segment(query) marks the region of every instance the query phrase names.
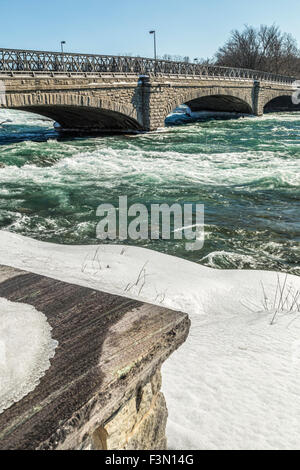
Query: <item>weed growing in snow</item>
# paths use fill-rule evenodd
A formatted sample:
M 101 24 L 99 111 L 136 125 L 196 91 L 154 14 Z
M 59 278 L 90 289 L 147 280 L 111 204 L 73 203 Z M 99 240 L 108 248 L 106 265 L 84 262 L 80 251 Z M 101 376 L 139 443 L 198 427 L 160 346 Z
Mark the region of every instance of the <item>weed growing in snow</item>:
M 267 296 L 265 288 L 263 283 L 261 283 L 263 292 L 263 306 L 265 311 L 273 315 L 270 324 L 273 326 L 277 317 L 280 313 L 296 313 L 300 312 L 300 290 L 295 291 L 292 286 L 287 284 L 288 277 L 287 273 L 282 283 L 280 280 L 279 274 L 277 274 L 277 283 L 275 296 L 272 300 Z

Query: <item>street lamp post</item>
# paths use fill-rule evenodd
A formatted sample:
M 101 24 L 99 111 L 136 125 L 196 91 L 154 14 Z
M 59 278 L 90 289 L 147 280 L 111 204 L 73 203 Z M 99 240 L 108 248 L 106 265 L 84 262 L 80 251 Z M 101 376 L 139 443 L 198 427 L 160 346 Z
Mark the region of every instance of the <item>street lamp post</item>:
M 156 38 L 156 31 L 154 30 L 149 31 L 149 32 L 152 36 L 153 34 L 154 42 L 154 62 L 155 60 L 154 65 L 154 73 L 156 76 L 156 69 L 157 71 L 156 67 L 157 55 Z
M 61 41 L 61 47 L 62 59 L 61 57 L 63 71 L 65 71 L 65 63 L 63 53 L 64 55 L 64 46 L 66 43 L 66 41 Z
M 153 30 L 149 32 L 152 36 L 153 34 L 154 40 L 154 58 L 156 62 L 157 59 L 157 54 L 156 39 L 156 32 L 157 31 Z

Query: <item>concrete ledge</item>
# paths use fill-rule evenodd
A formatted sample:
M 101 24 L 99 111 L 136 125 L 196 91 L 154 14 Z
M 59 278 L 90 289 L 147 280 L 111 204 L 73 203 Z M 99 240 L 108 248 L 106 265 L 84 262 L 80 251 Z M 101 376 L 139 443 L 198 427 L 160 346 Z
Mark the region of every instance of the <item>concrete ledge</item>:
M 30 273 L 0 266 L 0 296 L 14 302 L 29 304 L 45 314 L 53 330 L 52 337 L 60 343 L 50 367 L 35 390 L 0 415 L 0 449 L 129 449 L 157 449 L 166 447 L 165 428 L 167 413 L 163 396 L 160 391 L 160 367 L 170 354 L 184 342 L 188 334 L 190 323 L 187 315 L 124 298 L 73 285 Z

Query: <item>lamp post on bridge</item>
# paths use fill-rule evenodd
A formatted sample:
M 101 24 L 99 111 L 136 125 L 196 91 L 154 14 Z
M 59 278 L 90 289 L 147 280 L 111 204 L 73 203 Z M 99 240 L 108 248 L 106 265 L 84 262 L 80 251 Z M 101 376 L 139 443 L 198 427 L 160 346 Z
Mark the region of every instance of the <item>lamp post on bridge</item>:
M 64 52 L 64 46 L 66 43 L 66 41 L 61 41 L 61 49 L 62 55 Z
M 148 33 L 152 35 L 153 35 L 154 39 L 154 58 L 156 62 L 157 59 L 157 54 L 156 39 L 156 32 L 157 31 L 153 30 Z
M 154 58 L 155 62 L 154 67 L 154 73 L 156 76 L 156 66 L 157 56 L 157 52 L 156 35 L 156 30 L 152 30 L 148 32 L 150 33 L 149 34 L 153 35 L 154 41 Z
M 65 68 L 64 55 L 63 57 L 64 51 L 64 46 L 66 43 L 66 41 L 61 41 L 61 45 L 62 61 L 61 59 L 62 63 L 63 70 L 65 73 Z

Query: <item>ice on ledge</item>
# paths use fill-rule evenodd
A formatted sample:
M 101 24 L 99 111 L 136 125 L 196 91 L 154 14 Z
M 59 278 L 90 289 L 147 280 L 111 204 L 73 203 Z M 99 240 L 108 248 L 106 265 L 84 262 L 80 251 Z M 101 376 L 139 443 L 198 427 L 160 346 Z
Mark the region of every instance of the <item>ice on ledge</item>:
M 54 357 L 57 342 L 51 338 L 51 328 L 45 316 L 30 305 L 12 302 L 0 297 L 0 413 L 25 396 L 35 389 L 44 373 L 50 366 L 50 359 Z

